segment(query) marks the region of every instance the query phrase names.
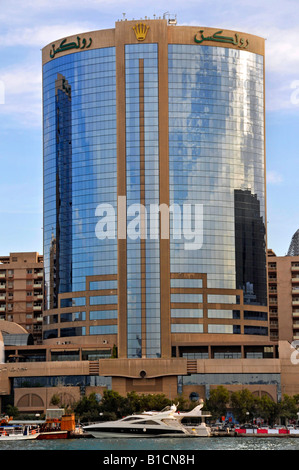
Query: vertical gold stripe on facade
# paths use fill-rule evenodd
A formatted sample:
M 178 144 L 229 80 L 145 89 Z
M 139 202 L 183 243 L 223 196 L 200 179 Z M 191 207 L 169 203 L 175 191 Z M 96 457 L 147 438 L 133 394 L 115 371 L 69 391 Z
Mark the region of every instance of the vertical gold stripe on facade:
M 117 196 L 126 196 L 126 104 L 125 69 L 125 42 L 122 27 L 115 27 L 115 34 L 116 60 L 116 98 L 117 128 Z M 126 239 L 117 238 L 118 252 L 118 358 L 127 358 L 127 244 Z M 117 225 L 118 223 L 117 235 L 119 232 L 120 214 L 117 212 Z M 127 217 L 122 212 L 121 217 Z
M 146 217 L 146 213 L 142 210 L 145 206 L 145 142 L 144 131 L 145 133 L 144 124 L 144 60 L 139 58 L 139 122 L 140 144 L 140 206 L 141 210 L 140 217 L 140 243 L 141 273 L 141 338 L 142 357 L 146 357 L 146 238 L 147 234 Z
M 157 37 L 159 37 L 158 48 L 159 91 L 159 184 L 160 204 L 166 204 L 169 208 L 169 150 L 168 137 L 169 133 L 168 122 L 168 47 L 167 22 L 160 22 Z M 170 242 L 169 237 L 162 240 L 160 232 L 160 304 L 161 326 L 161 358 L 167 358 L 171 357 L 170 311 Z M 161 227 L 161 213 L 160 215 L 160 229 Z

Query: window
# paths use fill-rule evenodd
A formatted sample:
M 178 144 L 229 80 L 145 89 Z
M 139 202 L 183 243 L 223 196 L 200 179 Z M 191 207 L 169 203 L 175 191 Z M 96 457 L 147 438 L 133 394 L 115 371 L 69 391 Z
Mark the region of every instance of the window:
M 154 420 L 147 420 L 143 421 L 139 421 L 138 424 L 142 424 L 151 425 L 160 426 L 161 424 L 161 423 L 153 421 Z
M 244 319 L 247 320 L 254 320 L 267 321 L 267 312 L 251 311 L 244 310 Z
M 91 281 L 90 284 L 90 290 L 98 290 L 113 289 L 117 289 L 117 280 L 105 280 L 101 281 Z
M 117 329 L 118 331 L 117 325 L 96 325 L 94 326 L 90 326 L 90 335 L 102 335 L 100 334 L 106 335 L 113 334 L 117 334 Z
M 202 303 L 203 299 L 202 298 L 202 294 L 178 293 L 180 294 L 171 294 L 171 302 L 176 303 Z
M 244 326 L 244 334 L 255 335 L 260 335 L 267 336 L 268 334 L 268 329 L 267 327 L 251 326 Z
M 117 296 L 113 295 L 106 296 L 104 295 L 102 296 L 91 296 L 90 299 L 90 305 L 96 305 L 113 304 L 117 304 Z
M 232 334 L 233 332 L 233 325 L 217 324 L 209 324 L 208 327 L 208 333 L 217 333 L 228 334 Z
M 51 361 L 79 361 L 80 359 L 79 350 L 75 351 L 61 350 L 63 351 L 51 351 Z
M 172 288 L 202 288 L 202 279 L 171 279 L 170 282 L 170 284 Z
M 171 317 L 174 318 L 180 318 L 184 317 L 193 318 L 202 318 L 203 316 L 203 310 L 201 309 L 171 309 Z
M 85 336 L 86 330 L 86 328 L 84 327 L 74 327 L 70 328 L 61 328 L 60 332 L 60 336 L 62 337 L 79 336 Z
M 198 401 L 199 399 L 200 398 L 198 393 L 196 392 L 191 392 L 189 396 L 190 401 Z
M 80 297 L 76 298 L 71 298 L 61 299 L 60 304 L 61 308 L 64 308 L 76 306 L 85 306 L 86 302 L 85 297 Z
M 60 318 L 61 322 L 68 322 L 79 321 L 83 321 L 86 319 L 86 315 L 85 312 L 72 312 L 68 313 L 61 313 Z
M 107 310 L 103 311 L 90 311 L 89 316 L 90 320 L 96 320 L 113 319 L 117 319 L 118 312 L 116 311 L 118 310 Z
M 171 333 L 203 333 L 203 324 L 172 324 L 171 327 Z

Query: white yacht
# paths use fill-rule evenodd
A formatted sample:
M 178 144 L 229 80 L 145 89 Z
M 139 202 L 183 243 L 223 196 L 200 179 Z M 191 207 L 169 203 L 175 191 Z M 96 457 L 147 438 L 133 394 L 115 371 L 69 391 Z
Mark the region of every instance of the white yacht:
M 205 423 L 205 417 L 210 415 L 203 415 L 201 409 L 203 405 L 199 405 L 190 412 L 182 413 L 177 412 L 177 407 L 173 405 L 159 412 L 151 411 L 132 415 L 115 421 L 101 422 L 82 427 L 87 432 L 96 438 L 111 437 L 188 437 L 206 437 L 210 436 L 210 430 Z M 187 421 L 185 426 L 182 421 Z
M 0 443 L 3 442 L 11 441 L 30 440 L 36 439 L 40 435 L 39 434 L 38 430 L 29 426 L 1 426 L 0 429 Z

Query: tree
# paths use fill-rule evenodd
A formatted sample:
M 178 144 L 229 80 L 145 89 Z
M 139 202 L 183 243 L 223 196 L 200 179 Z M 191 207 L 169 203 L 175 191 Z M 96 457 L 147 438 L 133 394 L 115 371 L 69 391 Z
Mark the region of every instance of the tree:
M 99 421 L 100 406 L 94 392 L 87 397 L 86 396 L 82 397 L 80 401 L 76 403 L 74 407 L 74 411 L 77 417 L 82 421 Z
M 173 402 L 167 398 L 164 394 L 143 394 L 140 396 L 141 406 L 141 410 L 146 411 L 154 410 L 159 411 L 160 411 L 167 406 L 170 406 Z
M 228 402 L 229 404 L 229 398 L 230 398 L 228 390 L 223 386 L 219 386 L 216 388 L 211 390 L 209 399 L 206 401 L 205 408 L 211 413 L 213 418 L 216 419 L 226 415 L 227 407 Z
M 287 395 L 283 395 L 283 399 L 279 404 L 279 416 L 287 420 L 293 419 L 297 419 L 297 413 L 298 411 L 296 399 L 295 397 L 291 397 Z
M 177 405 L 177 409 L 180 411 L 189 411 L 193 409 L 194 407 L 198 405 L 198 403 L 196 402 L 191 402 L 183 397 L 184 396 L 180 395 L 174 399 L 174 403 Z
M 265 421 L 272 425 L 274 424 L 278 416 L 279 412 L 279 405 L 272 400 L 268 395 L 263 395 L 262 397 L 256 400 L 257 405 L 257 409 L 256 411 L 258 416 L 262 418 Z
M 116 417 L 121 417 L 125 414 L 126 414 L 124 409 L 125 407 L 125 397 L 121 396 L 119 393 L 112 390 L 105 390 L 103 394 L 103 396 L 102 400 L 100 404 L 100 410 L 101 412 L 114 413 L 118 416 Z
M 115 344 L 114 344 L 112 349 L 111 356 L 112 358 L 116 358 L 118 357 L 117 348 Z
M 6 414 L 10 417 L 17 418 L 19 415 L 19 409 L 16 407 L 10 404 L 8 404 L 6 408 Z
M 257 403 L 258 400 L 255 397 L 248 389 L 242 389 L 244 390 L 233 392 L 230 397 L 231 407 L 234 415 L 239 422 L 242 423 L 246 422 L 248 419 L 252 420 L 254 415 L 256 415 Z
M 143 411 L 142 409 L 142 405 L 140 397 L 140 396 L 134 391 L 127 393 L 127 397 L 126 398 L 123 402 L 123 414 L 125 415 L 129 415 L 135 413 L 137 413 Z
M 90 394 L 88 397 L 84 396 L 73 407 L 76 417 L 83 421 L 113 420 L 136 413 L 153 410 L 160 411 L 164 408 L 173 404 L 173 403 L 177 405 L 179 410 L 192 409 L 197 403 L 191 403 L 180 396 L 173 401 L 169 399 L 163 394 L 138 394 L 134 391 L 127 393 L 126 397 L 120 395 L 119 393 L 112 390 L 104 390 L 102 399 L 99 404 L 95 393 Z M 56 402 L 55 395 L 52 399 Z
M 54 394 L 51 399 L 50 404 L 54 406 L 59 406 L 61 405 L 61 401 L 59 395 L 55 394 Z

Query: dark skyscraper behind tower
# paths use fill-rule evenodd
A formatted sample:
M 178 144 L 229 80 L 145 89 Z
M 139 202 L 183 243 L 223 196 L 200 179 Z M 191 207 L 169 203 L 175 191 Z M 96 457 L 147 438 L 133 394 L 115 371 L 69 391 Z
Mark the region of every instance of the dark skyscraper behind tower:
M 297 230 L 294 234 L 291 241 L 288 251 L 287 255 L 290 256 L 298 256 L 299 254 L 299 230 Z

